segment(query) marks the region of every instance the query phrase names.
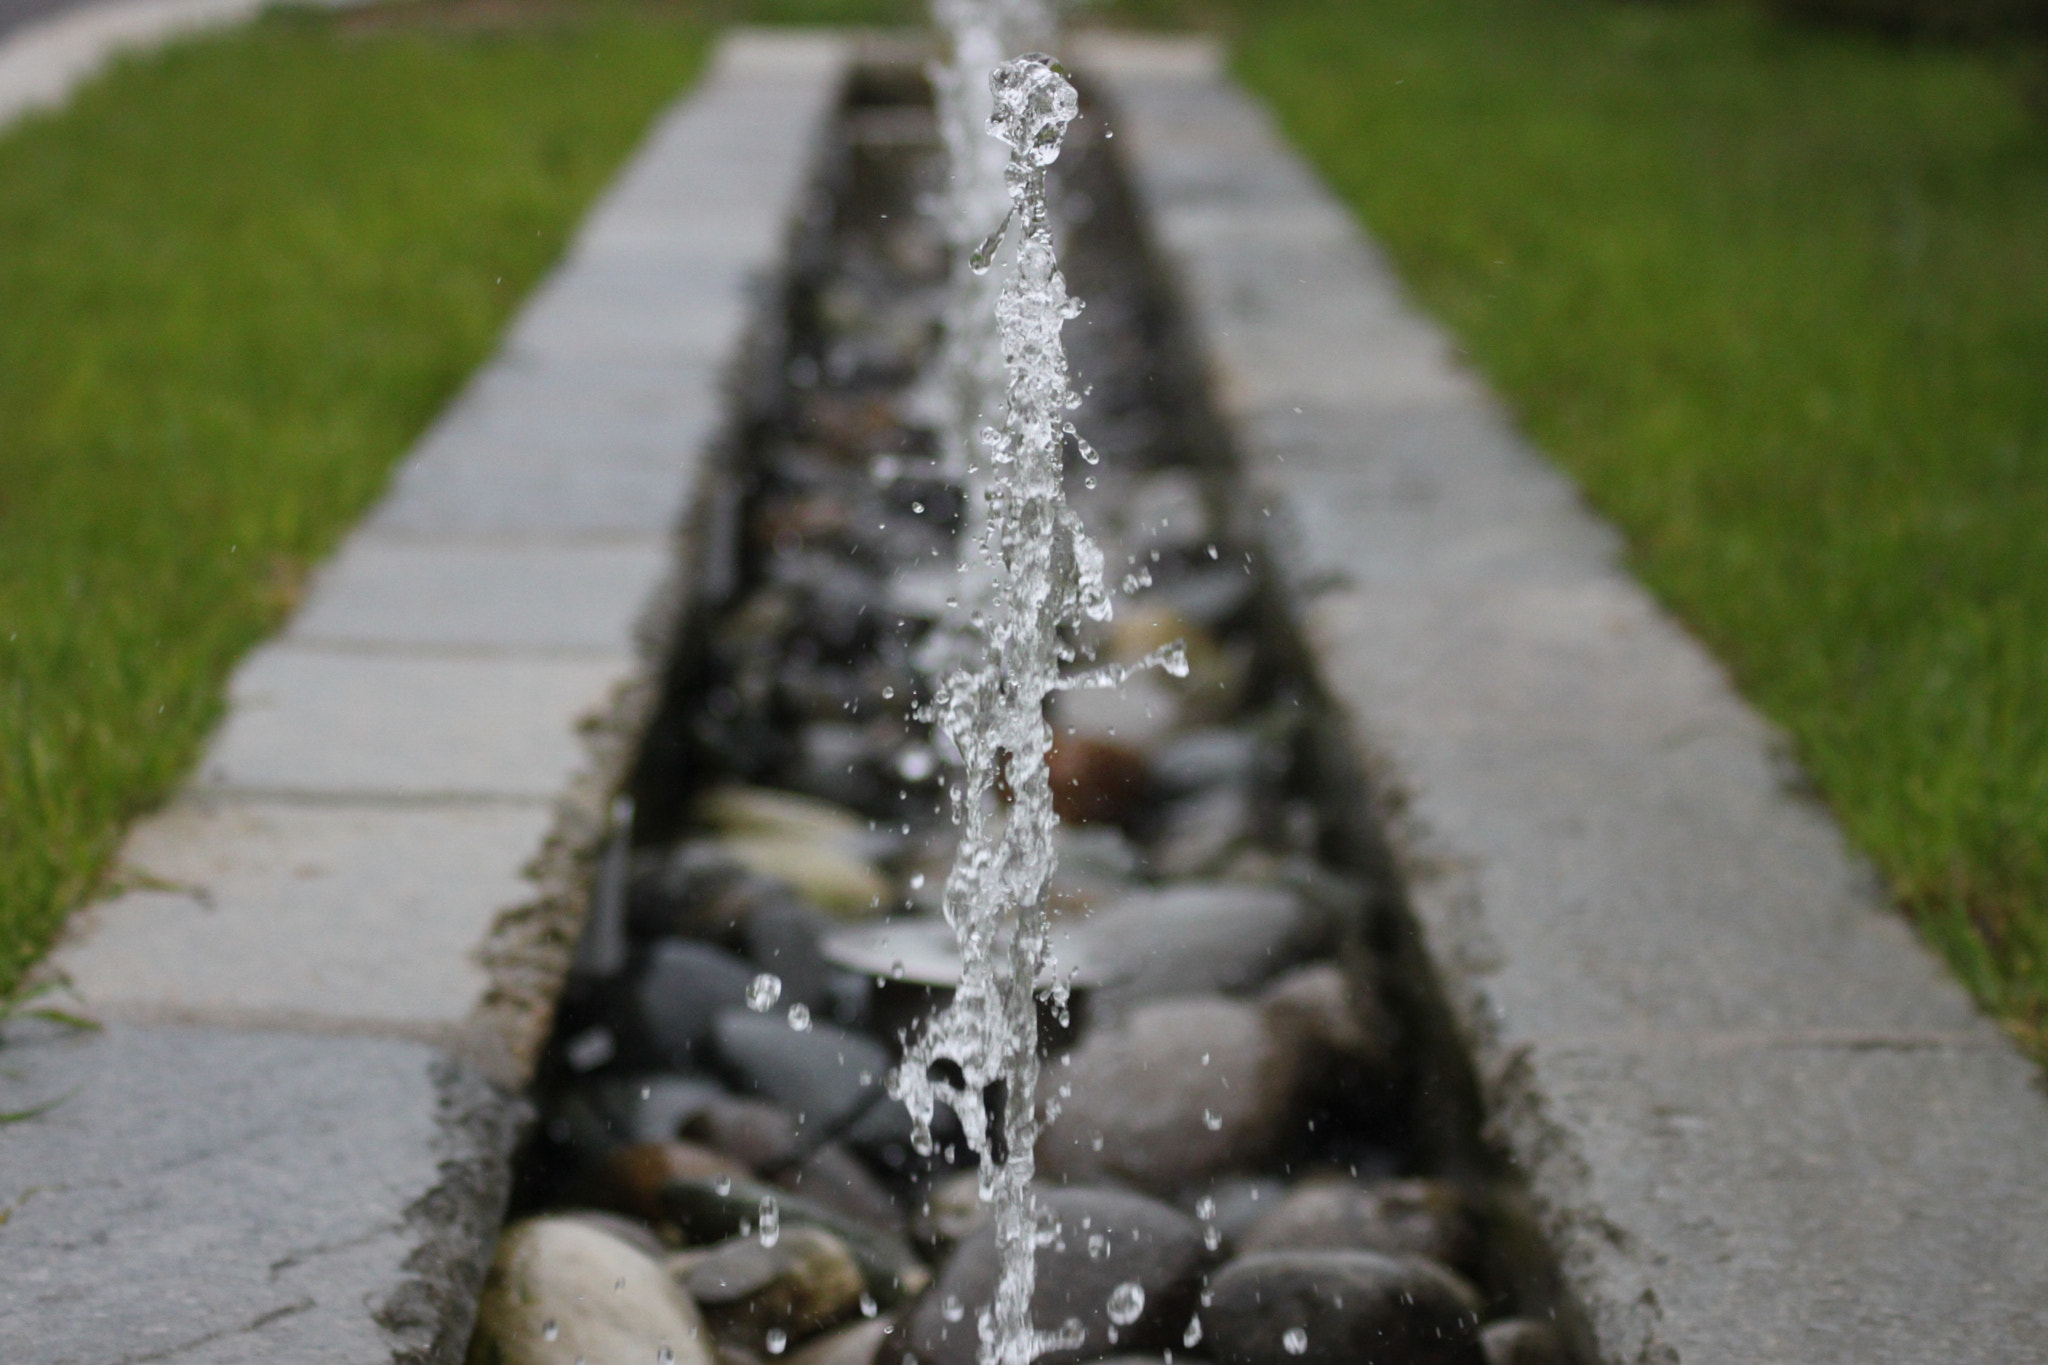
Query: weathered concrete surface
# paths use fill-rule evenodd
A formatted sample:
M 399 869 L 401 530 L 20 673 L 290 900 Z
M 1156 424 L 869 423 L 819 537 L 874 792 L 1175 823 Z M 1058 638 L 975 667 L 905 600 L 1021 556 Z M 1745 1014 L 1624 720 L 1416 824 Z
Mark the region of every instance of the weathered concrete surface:
M 207 1029 L 114 1027 L 103 1035 L 13 1026 L 0 1053 L 0 1110 L 52 1106 L 38 1118 L 10 1125 L 0 1147 L 0 1183 L 8 1219 L 0 1230 L 0 1359 L 44 1365 L 110 1365 L 162 1361 L 188 1365 L 273 1365 L 460 1358 L 466 1321 L 446 1298 L 473 1293 L 482 1276 L 473 1248 L 494 1233 L 516 1112 L 492 1086 L 431 1048 L 392 1040 L 316 1038 Z
M 282 1022 L 312 1020 L 325 1027 L 449 1037 L 477 1009 L 491 983 L 475 952 L 501 911 L 533 894 L 520 870 L 546 836 L 552 815 L 544 804 L 436 805 L 424 810 L 376 804 L 188 801 L 139 828 L 124 853 L 134 886 L 115 900 L 85 908 L 63 962 L 77 996 L 127 1017 Z
M 1826 813 L 1788 785 L 1779 738 L 1738 699 L 1719 668 L 1616 565 L 1616 538 L 1513 431 L 1433 327 L 1409 309 L 1383 260 L 1200 44 L 1099 39 L 1080 53 L 1115 96 L 1114 125 L 1253 477 L 1279 528 L 1269 537 L 1308 604 L 1309 630 L 1324 680 L 1371 760 L 1420 932 L 1472 1054 L 1501 1144 L 1527 1175 L 1598 1359 L 1615 1362 L 1984 1365 L 2048 1357 L 2048 1120 L 2035 1075 L 1894 916 Z
M 111 898 L 76 915 L 42 976 L 68 986 L 60 1003 L 109 1024 L 107 1033 L 10 1035 L 0 1047 L 0 1113 L 61 1102 L 0 1132 L 0 1348 L 2 1363 L 459 1360 L 506 1188 L 506 1161 L 521 1108 L 509 1095 L 531 1070 L 582 914 L 591 857 L 653 692 L 652 675 L 689 559 L 682 514 L 694 501 L 723 412 L 721 380 L 780 261 L 849 52 L 831 37 L 739 35 L 727 39 L 700 88 L 663 118 L 487 366 L 399 469 L 388 497 L 318 576 L 305 608 L 280 639 L 252 653 L 231 683 L 229 713 L 188 791 L 130 831 Z

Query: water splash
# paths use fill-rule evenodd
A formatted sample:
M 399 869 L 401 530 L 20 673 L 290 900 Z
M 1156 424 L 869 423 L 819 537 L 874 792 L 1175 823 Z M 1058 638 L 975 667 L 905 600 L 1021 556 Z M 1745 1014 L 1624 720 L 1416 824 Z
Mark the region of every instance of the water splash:
M 1075 655 L 1062 630 L 1110 616 L 1101 557 L 1063 497 L 1062 464 L 1065 441 L 1078 438 L 1067 415 L 1079 402 L 1069 383 L 1061 329 L 1080 309 L 1066 292 L 1047 216 L 1045 176 L 1079 107 L 1077 93 L 1049 57 L 1033 55 L 1003 62 L 992 75 L 989 131 L 1009 149 L 1003 176 L 1016 252 L 994 306 L 1005 379 L 1004 425 L 980 433 L 989 464 L 986 524 L 972 542 L 988 586 L 977 619 L 979 654 L 953 670 L 937 689 L 933 717 L 961 756 L 961 773 L 949 788 L 961 836 L 942 906 L 959 944 L 963 976 L 951 1004 L 910 1040 L 889 1088 L 914 1115 L 916 1146 L 929 1154 L 936 1105 L 953 1109 L 980 1161 L 980 1196 L 991 1207 L 1000 1268 L 994 1302 L 978 1318 L 981 1365 L 1023 1365 L 1068 1339 L 1064 1333 L 1040 1334 L 1030 1320 L 1038 1227 L 1031 1194 L 1038 1115 L 1037 997 L 1048 966 L 1045 896 L 1054 865 L 1054 815 L 1046 755 L 1052 739 L 1046 704 Z

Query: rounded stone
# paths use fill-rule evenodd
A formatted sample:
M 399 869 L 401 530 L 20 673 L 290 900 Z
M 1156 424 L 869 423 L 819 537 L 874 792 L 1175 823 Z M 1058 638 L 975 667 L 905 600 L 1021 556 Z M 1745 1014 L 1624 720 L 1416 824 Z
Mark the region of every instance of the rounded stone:
M 651 1255 L 584 1218 L 541 1217 L 514 1224 L 502 1234 L 479 1301 L 477 1324 L 468 1356 L 469 1365 L 569 1365 L 578 1360 L 652 1361 L 669 1352 L 677 1365 L 714 1365 L 709 1338 L 697 1309 Z
M 1116 1351 L 1176 1347 L 1196 1305 L 1201 1273 L 1209 1262 L 1198 1224 L 1168 1205 L 1118 1189 L 1041 1189 L 1038 1200 L 1059 1226 L 1052 1242 L 1037 1249 L 1033 1318 L 1040 1329 L 1053 1330 L 1069 1319 L 1079 1319 L 1086 1335 L 1078 1348 L 1052 1351 L 1039 1357 L 1040 1365 L 1072 1365 Z M 999 1271 L 994 1229 L 986 1225 L 963 1241 L 929 1289 L 905 1311 L 900 1329 L 885 1341 L 876 1365 L 905 1365 L 912 1356 L 922 1365 L 976 1365 L 978 1346 L 977 1316 L 992 1302 Z M 1129 1283 L 1142 1290 L 1142 1303 L 1129 1321 L 1114 1324 L 1109 1317 L 1112 1296 Z
M 1566 1365 L 1568 1358 L 1561 1335 L 1550 1323 L 1530 1318 L 1511 1318 L 1489 1324 L 1480 1335 L 1486 1365 Z
M 1486 1365 L 1479 1337 L 1480 1301 L 1475 1291 L 1454 1272 L 1417 1257 L 1391 1257 L 1364 1251 L 1270 1251 L 1244 1256 L 1228 1265 L 1212 1279 L 1210 1301 L 1201 1313 L 1207 1350 L 1222 1365 L 1355 1365 L 1366 1360 L 1382 1365 Z
M 1038 1146 L 1040 1169 L 1048 1178 L 1073 1182 L 1114 1180 L 1164 1197 L 1223 1172 L 1256 1167 L 1277 1151 L 1290 1134 L 1301 1059 L 1285 1038 L 1274 1035 L 1257 1007 L 1215 996 L 1152 1002 L 1134 1009 L 1118 1024 L 1095 1028 L 1069 1056 L 1069 1065 L 1046 1068 L 1042 1099 L 1059 1103 L 1058 1115 L 1044 1128 Z
M 1244 1230 L 1237 1244 L 1242 1253 L 1281 1250 L 1365 1250 L 1384 1254 L 1422 1256 L 1462 1270 L 1471 1270 L 1477 1257 L 1478 1230 L 1468 1200 L 1449 1182 L 1425 1179 L 1402 1179 L 1361 1183 L 1327 1179 L 1302 1184 Z

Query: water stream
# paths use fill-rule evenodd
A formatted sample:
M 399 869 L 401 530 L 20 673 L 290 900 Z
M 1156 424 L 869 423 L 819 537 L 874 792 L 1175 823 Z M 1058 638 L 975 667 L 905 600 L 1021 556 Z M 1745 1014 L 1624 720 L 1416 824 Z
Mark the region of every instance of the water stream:
M 1082 1365 L 1135 1355 L 1155 1365 L 1477 1365 L 1566 1359 L 1546 1335 L 1555 1279 L 1493 1160 L 1368 821 L 1362 778 L 1322 705 L 1285 600 L 1265 573 L 1260 508 L 1245 492 L 1107 140 L 1101 103 L 1044 59 L 1010 60 L 992 95 L 1008 225 L 982 276 L 1004 365 L 968 457 L 929 396 L 958 295 L 951 267 L 967 234 L 920 210 L 946 187 L 944 118 L 918 52 L 856 72 L 778 296 L 737 379 L 735 420 L 694 521 L 691 598 L 613 843 L 597 861 L 593 913 L 534 1096 L 539 1114 L 478 1318 L 474 1365 L 646 1365 Z M 1541 1347 L 1505 1357 L 1481 1338 Z

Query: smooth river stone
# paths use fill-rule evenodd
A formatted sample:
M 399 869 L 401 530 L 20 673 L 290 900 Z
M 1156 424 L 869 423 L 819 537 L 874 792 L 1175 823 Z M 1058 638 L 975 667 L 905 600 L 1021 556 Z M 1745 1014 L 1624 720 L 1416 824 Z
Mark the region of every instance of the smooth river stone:
M 1447 1182 L 1427 1179 L 1402 1179 L 1357 1183 L 1333 1179 L 1304 1182 L 1242 1232 L 1235 1245 L 1242 1254 L 1275 1250 L 1367 1250 L 1389 1255 L 1418 1255 L 1470 1273 L 1476 1266 L 1479 1234 L 1470 1205 L 1458 1189 Z
M 717 1015 L 722 1011 L 743 1007 L 758 969 L 734 955 L 702 943 L 682 940 L 664 940 L 653 945 L 633 976 L 630 997 L 631 1014 L 623 1041 L 629 1060 L 684 1072 L 702 1064 Z
M 479 1302 L 478 1319 L 468 1358 L 469 1365 L 572 1365 L 578 1361 L 655 1361 L 661 1352 L 671 1352 L 676 1365 L 715 1365 L 709 1335 L 696 1307 L 653 1256 L 584 1218 L 542 1217 L 511 1225 L 502 1235 Z
M 1087 1333 L 1081 1348 L 1049 1352 L 1038 1358 L 1039 1365 L 1076 1365 L 1116 1349 L 1141 1351 L 1178 1345 L 1196 1306 L 1201 1276 L 1209 1261 L 1198 1223 L 1168 1205 L 1117 1189 L 1040 1189 L 1039 1199 L 1058 1221 L 1060 1231 L 1051 1244 L 1037 1249 L 1033 1318 L 1039 1328 L 1051 1331 L 1070 1318 L 1079 1318 Z M 986 1225 L 963 1241 L 929 1289 L 905 1311 L 900 1329 L 885 1340 L 875 1365 L 907 1365 L 911 1356 L 921 1365 L 976 1365 L 978 1346 L 977 1315 L 992 1302 L 999 1269 L 993 1228 Z M 1143 1304 L 1132 1321 L 1117 1327 L 1109 1320 L 1108 1307 L 1112 1294 L 1128 1283 L 1143 1291 Z
M 1487 1365 L 1566 1365 L 1568 1358 L 1560 1335 L 1549 1323 L 1530 1318 L 1511 1318 L 1488 1325 L 1480 1335 Z
M 1297 1044 L 1271 1030 L 1258 1006 L 1217 996 L 1156 1001 L 1136 1008 L 1120 1023 L 1094 1028 L 1070 1055 L 1069 1065 L 1045 1068 L 1042 1100 L 1058 1098 L 1059 1114 L 1043 1131 L 1037 1148 L 1040 1172 L 1048 1179 L 1079 1184 L 1108 1179 L 1165 1197 L 1226 1171 L 1251 1169 L 1268 1160 L 1291 1135 L 1303 1060 Z
M 854 1315 L 866 1286 L 861 1266 L 845 1243 L 826 1230 L 799 1225 L 782 1231 L 771 1248 L 758 1235 L 736 1238 L 715 1247 L 692 1264 L 683 1276 L 683 1284 L 710 1322 L 721 1341 L 737 1341 L 753 1349 L 765 1346 L 768 1331 L 781 1329 L 789 1342 L 801 1340 Z
M 1234 882 L 1195 882 L 1141 892 L 1099 909 L 1072 929 L 1073 952 L 1096 965 L 1100 976 L 1114 983 L 1098 996 L 1098 1008 L 1109 1012 L 1136 1002 L 1171 997 L 1253 991 L 1278 973 L 1326 950 L 1332 937 L 1328 911 L 1288 886 Z
M 1388 1256 L 1362 1251 L 1274 1251 L 1243 1256 L 1224 1267 L 1211 1281 L 1209 1304 L 1202 1310 L 1205 1350 L 1223 1365 L 1486 1365 L 1479 1337 L 1480 1300 L 1471 1286 L 1449 1270 L 1421 1258 Z

